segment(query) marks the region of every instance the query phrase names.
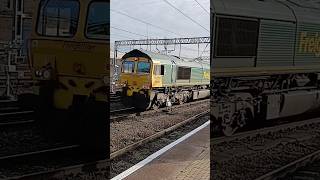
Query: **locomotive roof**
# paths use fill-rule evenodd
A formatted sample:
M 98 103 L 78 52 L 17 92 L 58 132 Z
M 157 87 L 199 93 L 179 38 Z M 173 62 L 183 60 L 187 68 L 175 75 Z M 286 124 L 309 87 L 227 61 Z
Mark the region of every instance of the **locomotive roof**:
M 215 1 L 211 1 L 211 7 L 214 13 L 228 15 L 234 15 L 246 17 L 253 17 L 269 19 L 273 19 L 289 21 L 295 21 L 295 19 L 294 15 L 290 9 L 285 5 L 275 0 L 213 0 Z
M 313 0 L 215 0 L 211 2 L 211 8 L 214 13 L 224 15 L 228 15 L 253 18 L 269 19 L 285 21 L 297 22 L 307 22 L 319 24 L 320 22 L 319 16 L 320 10 L 320 1 L 316 2 Z
M 320 18 L 319 20 L 320 12 L 320 2 L 316 3 L 315 1 L 305 0 L 289 0 L 291 1 L 286 3 L 293 9 L 293 10 L 297 17 L 297 20 L 301 22 L 301 21 L 306 22 L 318 24 L 320 24 Z
M 123 59 L 125 59 L 131 57 L 144 57 L 149 59 L 153 61 L 153 62 L 156 61 L 160 62 L 160 64 L 166 64 L 170 65 L 175 64 L 179 66 L 196 67 L 202 68 L 203 67 L 207 69 L 211 68 L 210 67 L 209 63 L 204 61 L 198 62 L 200 61 L 189 60 L 181 58 L 171 55 L 166 55 L 158 53 L 155 53 L 150 51 L 135 49 L 125 54 L 122 58 Z

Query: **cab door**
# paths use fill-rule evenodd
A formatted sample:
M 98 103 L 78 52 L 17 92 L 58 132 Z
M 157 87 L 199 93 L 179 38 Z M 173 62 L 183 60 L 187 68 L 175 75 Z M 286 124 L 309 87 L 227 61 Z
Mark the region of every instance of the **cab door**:
M 152 83 L 152 87 L 162 87 L 163 85 L 164 68 L 164 65 L 159 64 L 161 63 L 154 62 L 153 65 L 154 63 L 153 70 Z

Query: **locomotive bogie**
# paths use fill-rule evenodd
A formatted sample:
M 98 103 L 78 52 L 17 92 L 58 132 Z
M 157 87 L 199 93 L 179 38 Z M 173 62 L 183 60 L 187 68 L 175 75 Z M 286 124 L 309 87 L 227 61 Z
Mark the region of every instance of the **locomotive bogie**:
M 218 123 L 222 130 L 227 135 L 231 135 L 239 128 L 243 127 L 246 125 L 256 125 L 265 121 L 288 117 L 318 110 L 320 109 L 319 92 L 319 82 L 318 75 L 314 73 L 307 73 L 305 74 L 286 74 L 269 76 L 243 77 L 215 78 L 212 82 L 212 95 L 211 100 L 212 104 L 211 111 L 216 124 Z

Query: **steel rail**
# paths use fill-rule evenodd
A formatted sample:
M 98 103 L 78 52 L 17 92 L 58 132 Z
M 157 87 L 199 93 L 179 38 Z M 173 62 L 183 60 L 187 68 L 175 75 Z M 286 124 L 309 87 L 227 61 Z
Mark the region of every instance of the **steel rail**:
M 35 111 L 31 111 L 27 110 L 29 111 L 22 111 L 14 112 L 0 113 L 0 117 L 3 116 L 15 115 L 28 114 L 32 113 Z
M 272 171 L 257 178 L 254 180 L 272 180 L 280 178 L 285 176 L 289 174 L 290 173 L 294 172 L 299 168 L 304 167 L 309 164 L 315 161 L 320 159 L 320 150 L 319 150 L 317 151 L 316 151 L 303 157 L 281 167 Z
M 72 149 L 80 147 L 79 145 L 68 145 L 70 146 L 65 146 L 59 147 L 48 149 L 36 151 L 24 153 L 22 153 L 11 155 L 4 156 L 0 157 L 0 161 L 8 160 L 13 159 L 21 158 L 29 156 L 38 155 L 45 153 L 60 151 L 65 150 Z
M 265 135 L 272 132 L 277 132 L 281 130 L 290 129 L 302 126 L 320 123 L 320 118 L 314 118 L 312 119 L 301 121 L 283 124 L 276 126 L 269 127 L 257 129 L 251 131 L 247 131 L 239 133 L 237 133 L 232 136 L 225 136 L 213 138 L 211 138 L 211 144 L 218 144 L 223 142 L 227 142 L 235 140 L 243 139 L 248 137 L 252 137 L 258 135 Z
M 0 127 L 9 126 L 15 125 L 30 124 L 35 122 L 35 120 L 16 120 L 16 121 L 1 123 L 0 122 Z
M 125 114 L 117 116 L 111 116 L 110 119 L 112 122 L 119 121 L 125 118 L 129 118 L 141 116 L 146 115 L 148 115 L 159 112 L 166 110 L 167 107 L 163 107 L 156 110 L 149 110 L 142 112 L 138 112 Z M 172 109 L 176 109 L 178 108 L 190 106 L 196 104 L 207 102 L 211 101 L 209 100 L 211 99 L 203 99 L 201 100 L 200 100 L 192 102 L 179 105 L 176 105 L 172 106 Z

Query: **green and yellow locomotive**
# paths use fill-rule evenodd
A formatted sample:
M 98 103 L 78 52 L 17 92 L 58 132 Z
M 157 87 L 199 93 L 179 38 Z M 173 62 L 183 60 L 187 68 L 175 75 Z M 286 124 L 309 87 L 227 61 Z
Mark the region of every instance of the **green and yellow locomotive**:
M 310 1 L 290 0 L 215 0 L 211 2 L 211 28 L 212 36 L 211 57 L 212 111 L 212 124 L 221 130 L 225 135 L 231 135 L 238 129 L 252 124 L 259 125 L 266 121 L 297 115 L 320 109 L 320 76 L 320 47 L 320 4 Z
M 181 104 L 193 100 L 209 97 L 210 93 L 209 87 L 210 81 L 210 63 L 199 60 L 188 60 L 173 56 L 160 54 L 148 51 L 135 49 L 129 52 L 122 57 L 122 64 L 120 78 L 120 83 L 123 87 L 123 98 L 125 103 L 128 103 L 139 109 L 149 109 L 151 108 L 156 109 L 164 105 L 177 103 Z

